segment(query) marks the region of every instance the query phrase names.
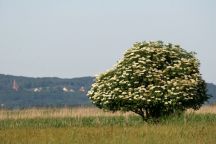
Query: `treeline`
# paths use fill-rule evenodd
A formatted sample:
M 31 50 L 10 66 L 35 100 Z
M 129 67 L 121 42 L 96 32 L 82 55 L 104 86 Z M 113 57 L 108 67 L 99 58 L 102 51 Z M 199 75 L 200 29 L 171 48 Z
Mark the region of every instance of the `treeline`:
M 39 107 L 57 107 L 70 106 L 91 105 L 91 103 L 86 95 L 88 90 L 89 90 L 92 83 L 93 83 L 94 77 L 85 77 L 69 79 L 51 78 L 33 78 L 16 76 L 4 75 L 0 75 L 0 104 L 2 108 L 16 108 Z
M 54 77 L 44 78 L 34 78 L 18 76 L 4 75 L 0 74 L 0 91 L 11 90 L 12 90 L 13 86 L 13 82 L 15 81 L 21 91 L 24 90 L 29 90 L 33 88 L 40 88 L 38 87 L 47 88 L 57 88 L 66 87 L 68 86 L 73 88 L 76 90 L 81 88 L 79 87 L 84 87 L 88 89 L 92 83 L 94 77 L 85 77 L 69 79 L 63 79 Z
M 216 85 L 215 85 L 212 83 L 207 83 L 207 86 L 208 94 L 211 95 L 211 98 L 209 99 L 207 104 L 216 104 Z

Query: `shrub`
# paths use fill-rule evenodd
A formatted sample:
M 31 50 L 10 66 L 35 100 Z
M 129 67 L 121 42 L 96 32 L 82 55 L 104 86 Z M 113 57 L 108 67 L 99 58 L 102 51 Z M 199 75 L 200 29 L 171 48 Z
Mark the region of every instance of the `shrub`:
M 189 108 L 198 109 L 208 98 L 206 91 L 206 85 L 200 74 L 199 69 L 200 64 L 198 59 L 195 56 L 195 52 L 187 52 L 178 45 L 166 44 L 161 41 L 149 42 L 136 42 L 132 47 L 126 51 L 123 58 L 111 69 L 101 74 L 97 77 L 88 94 L 89 97 L 96 106 L 107 110 L 116 111 L 120 110 L 125 111 L 131 111 L 140 115 L 144 120 L 148 120 L 150 118 L 158 118 L 165 115 L 169 115 L 179 111 L 183 111 Z

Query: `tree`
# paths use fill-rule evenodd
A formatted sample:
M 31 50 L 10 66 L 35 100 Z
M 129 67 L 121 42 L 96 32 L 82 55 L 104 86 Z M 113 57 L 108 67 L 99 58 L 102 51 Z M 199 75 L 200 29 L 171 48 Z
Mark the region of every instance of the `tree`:
M 204 102 L 208 99 L 208 95 L 206 93 L 206 85 L 199 71 L 200 62 L 195 56 L 195 52 L 187 52 L 178 45 L 166 44 L 161 41 L 149 42 L 136 42 L 132 47 L 126 51 L 123 58 L 111 69 L 101 74 L 97 77 L 88 94 L 89 97 L 96 106 L 100 108 L 110 110 L 114 112 L 119 110 L 126 111 L 131 111 L 140 115 L 144 120 L 148 120 L 150 118 L 156 119 L 162 116 L 172 114 L 178 111 L 183 111 L 189 108 L 199 109 Z

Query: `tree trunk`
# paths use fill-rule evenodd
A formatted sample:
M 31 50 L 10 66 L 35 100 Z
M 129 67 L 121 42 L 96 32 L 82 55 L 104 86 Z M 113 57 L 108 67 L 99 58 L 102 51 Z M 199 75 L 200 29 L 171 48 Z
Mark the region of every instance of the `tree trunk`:
M 141 116 L 143 121 L 146 121 L 146 118 L 143 112 L 142 114 L 138 114 Z
M 145 115 L 144 111 L 140 108 L 141 109 L 132 110 L 133 112 L 141 116 L 142 120 L 145 121 L 147 120 L 145 116 Z

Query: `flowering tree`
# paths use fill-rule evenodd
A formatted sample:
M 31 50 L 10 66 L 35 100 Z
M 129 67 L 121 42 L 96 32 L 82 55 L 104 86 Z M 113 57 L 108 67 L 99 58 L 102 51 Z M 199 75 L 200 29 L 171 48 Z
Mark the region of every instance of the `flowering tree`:
M 199 72 L 199 67 L 200 63 L 193 52 L 187 52 L 178 45 L 166 44 L 161 41 L 153 42 L 148 42 L 147 41 L 135 43 L 131 48 L 127 50 L 122 59 L 112 68 L 106 72 L 99 75 L 88 93 L 88 96 L 97 107 L 113 111 L 123 110 L 124 111 L 131 111 L 140 115 L 145 120 L 152 118 L 157 118 L 164 115 L 168 115 L 176 112 L 177 111 L 183 111 L 189 108 L 197 109 L 208 99 L 205 82 L 202 78 Z

